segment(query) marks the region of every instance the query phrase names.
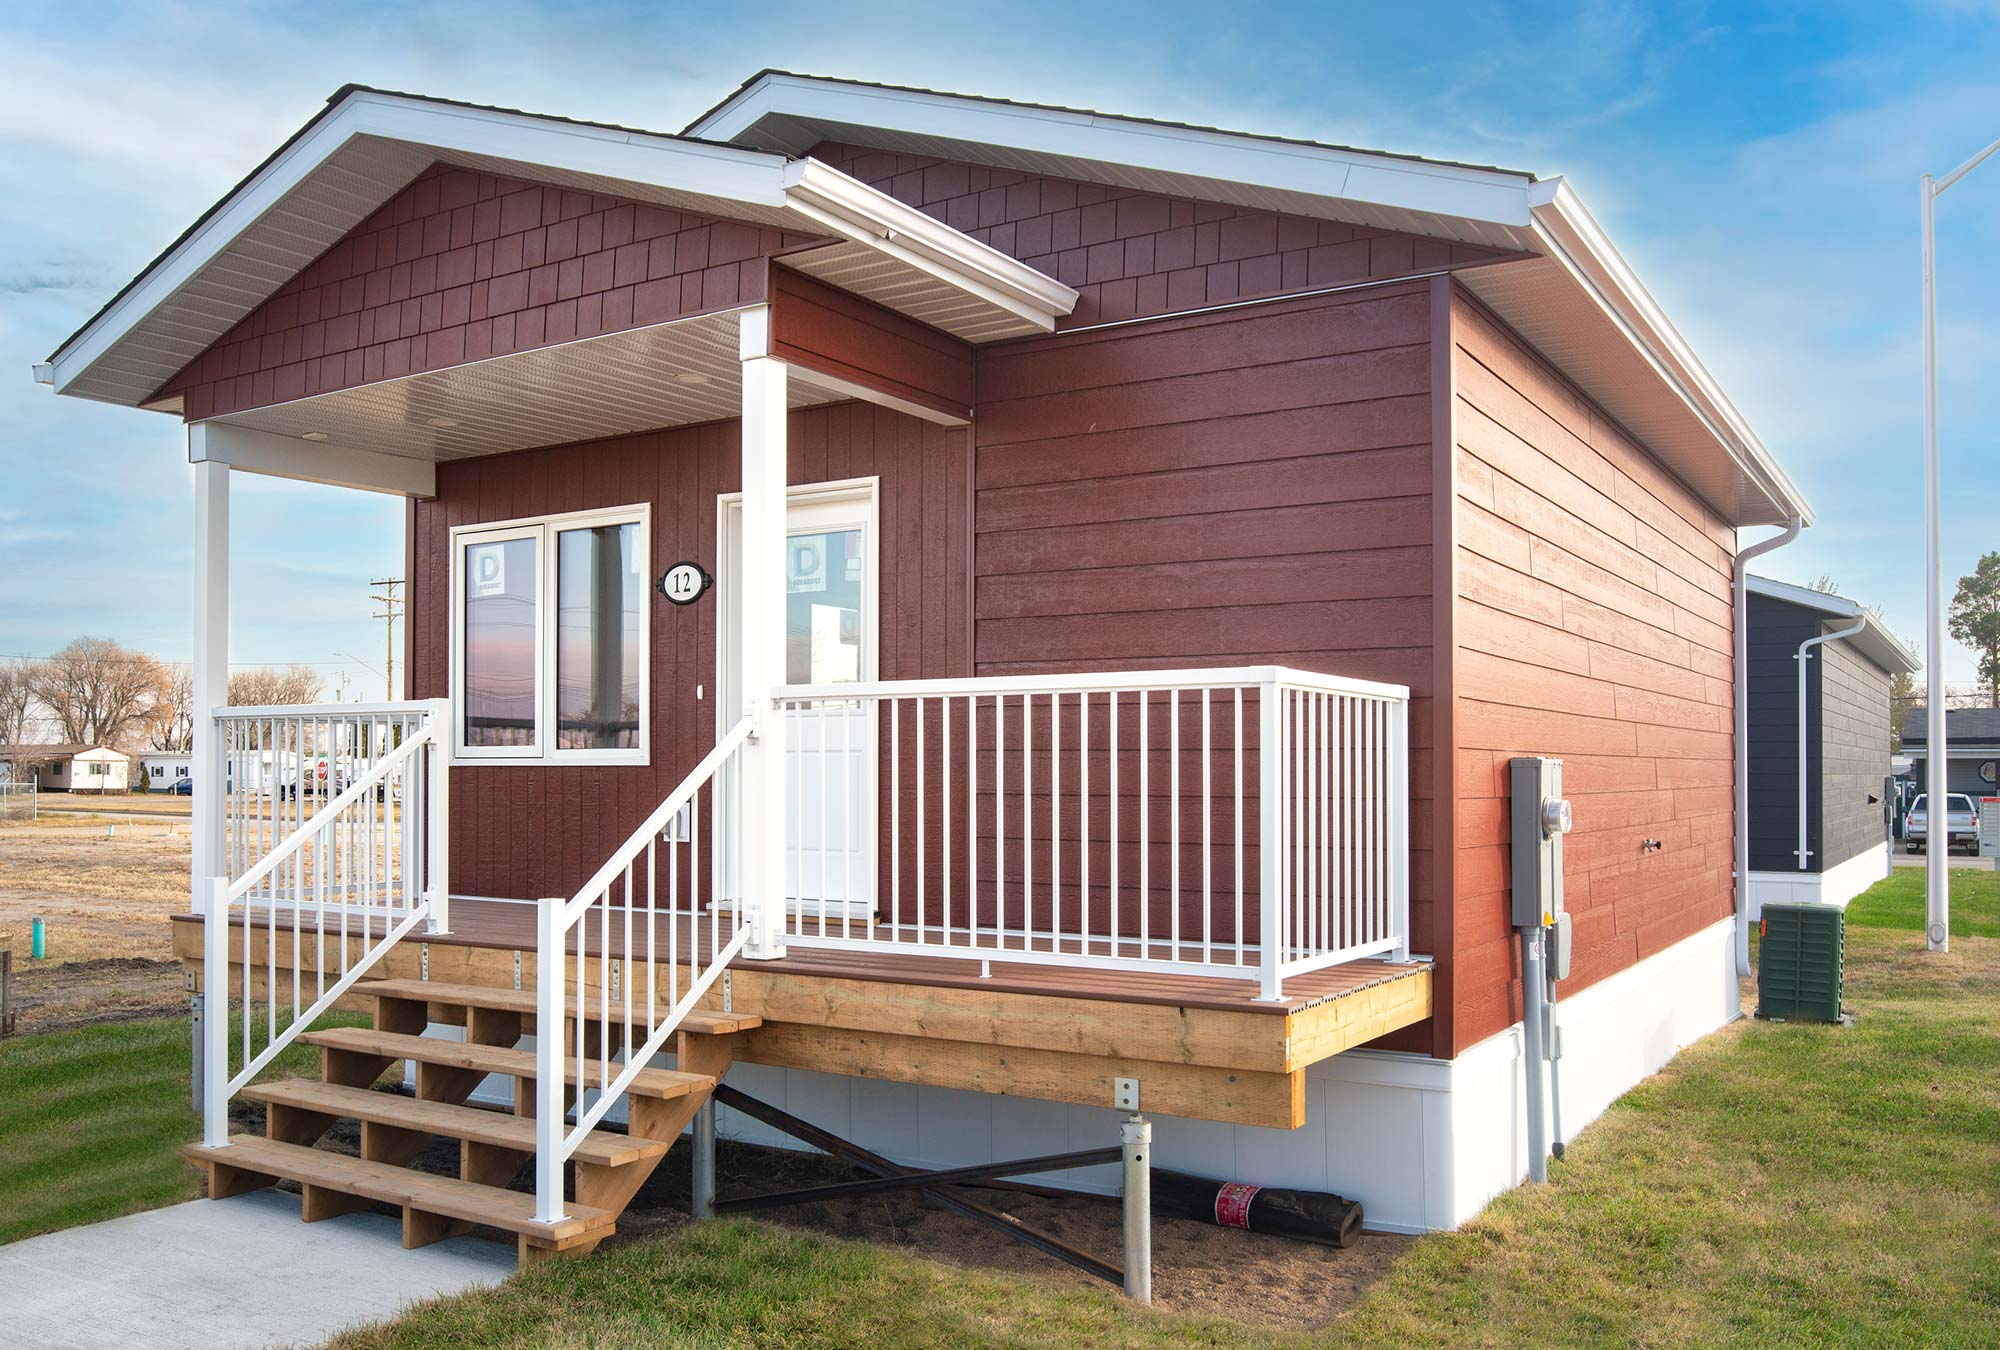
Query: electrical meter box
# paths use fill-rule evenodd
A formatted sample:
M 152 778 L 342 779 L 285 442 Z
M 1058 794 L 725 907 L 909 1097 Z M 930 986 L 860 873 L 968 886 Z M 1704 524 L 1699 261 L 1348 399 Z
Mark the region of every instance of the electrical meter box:
M 1570 802 L 1563 796 L 1561 759 L 1541 757 L 1517 757 L 1510 760 L 1511 874 L 1511 922 L 1515 928 L 1534 929 L 1555 926 L 1563 913 L 1563 836 L 1571 830 L 1573 820 Z
M 1989 857 L 2000 855 L 2000 797 L 1988 797 L 1979 798 L 1978 815 L 1978 836 L 1980 856 Z

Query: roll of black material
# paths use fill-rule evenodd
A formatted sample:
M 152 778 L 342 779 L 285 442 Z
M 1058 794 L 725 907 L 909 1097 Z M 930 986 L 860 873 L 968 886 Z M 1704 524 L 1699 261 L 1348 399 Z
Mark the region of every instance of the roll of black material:
M 1361 1203 L 1328 1193 L 1223 1182 L 1156 1168 L 1150 1177 L 1153 1213 L 1200 1220 L 1221 1226 L 1298 1239 L 1335 1247 L 1345 1247 L 1361 1229 L 1363 1214 Z

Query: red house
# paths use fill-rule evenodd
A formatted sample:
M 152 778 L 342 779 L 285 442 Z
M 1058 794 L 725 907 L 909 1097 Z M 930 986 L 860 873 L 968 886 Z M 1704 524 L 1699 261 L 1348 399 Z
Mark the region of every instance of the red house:
M 218 1000 L 204 1022 L 207 1161 L 216 1195 L 285 1175 L 306 1181 L 306 1217 L 393 1197 L 415 1244 L 479 1220 L 520 1234 L 524 1256 L 593 1247 L 650 1166 L 691 1121 L 706 1146 L 716 1079 L 908 1166 L 957 1167 L 1108 1146 L 1137 1107 L 1162 1164 L 1216 1178 L 1328 1188 L 1363 1200 L 1376 1227 L 1452 1227 L 1527 1170 L 1520 942 L 1510 910 L 1510 760 L 1560 757 L 1575 819 L 1564 853 L 1570 968 L 1560 984 L 1561 1121 L 1574 1130 L 1681 1047 L 1737 1015 L 1733 761 L 1738 528 L 1806 522 L 1809 509 L 1563 179 L 1059 108 L 764 71 L 678 136 L 348 86 L 129 285 L 37 372 L 55 391 L 180 417 L 196 479 L 198 722 L 194 906 L 176 942 Z M 231 473 L 272 473 L 407 499 L 409 701 L 370 707 L 224 709 Z M 400 1166 L 433 1134 L 465 1138 L 463 1175 L 409 1195 Z M 300 1034 L 326 1048 L 326 1083 L 264 1082 L 265 1048 Z M 248 766 L 295 752 L 334 766 L 302 795 L 263 791 Z M 360 1162 L 310 1147 L 339 1115 L 370 1120 Z M 374 995 L 375 1030 L 310 1028 L 335 998 Z M 229 1097 L 266 1102 L 270 1139 L 228 1136 Z M 489 1072 L 513 1079 L 515 1116 L 465 1106 Z M 415 1100 L 359 1090 L 398 1059 L 414 1065 Z M 1115 1169 L 1070 1167 L 1068 1184 L 1116 1190 Z M 725 1132 L 779 1138 L 749 1113 L 722 1111 Z M 498 1189 L 534 1156 L 535 1195 Z

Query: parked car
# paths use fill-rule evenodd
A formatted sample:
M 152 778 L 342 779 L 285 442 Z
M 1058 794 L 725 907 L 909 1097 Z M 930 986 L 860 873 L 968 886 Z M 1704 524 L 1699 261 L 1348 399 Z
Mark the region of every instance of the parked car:
M 1947 798 L 1947 850 L 1962 847 L 1976 854 L 1979 846 L 1979 819 L 1977 809 L 1971 796 L 1960 793 L 1948 793 Z M 1928 839 L 1927 794 L 1919 794 L 1912 804 L 1905 822 L 1905 850 L 1912 854 L 1925 851 Z
M 172 785 L 165 790 L 170 795 L 179 795 L 193 797 L 193 784 L 190 776 L 183 776 L 176 779 Z

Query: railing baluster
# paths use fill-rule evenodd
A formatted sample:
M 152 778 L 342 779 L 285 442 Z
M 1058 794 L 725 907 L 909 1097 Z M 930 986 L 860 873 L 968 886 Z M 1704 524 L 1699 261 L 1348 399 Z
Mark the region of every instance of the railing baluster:
M 892 698 L 886 701 L 890 716 L 890 802 L 891 942 L 901 942 L 902 936 L 900 867 L 901 861 L 900 828 L 900 776 L 901 760 L 900 751 L 901 699 Z
M 966 797 L 967 858 L 968 946 L 976 948 L 982 945 L 979 927 L 978 880 L 978 697 L 970 694 L 966 700 L 967 715 L 966 738 L 967 754 Z
M 916 852 L 915 856 L 916 888 L 915 898 L 917 941 L 920 946 L 926 942 L 927 916 L 927 870 L 926 837 L 927 799 L 925 788 L 926 778 L 926 754 L 925 699 L 919 697 L 913 700 L 915 723 Z
M 1091 953 L 1090 824 L 1091 805 L 1089 789 L 1089 742 L 1090 696 L 1087 691 L 1079 693 L 1078 797 L 1079 865 L 1078 900 L 1080 952 L 1086 956 Z
M 1061 699 L 1059 694 L 1050 694 L 1049 699 L 1050 750 L 1050 823 L 1049 846 L 1050 860 L 1051 950 L 1058 953 L 1062 950 L 1061 875 L 1062 837 L 1060 831 L 1061 743 L 1060 713 Z
M 940 787 L 941 815 L 941 858 L 942 866 L 941 889 L 941 941 L 947 946 L 952 945 L 951 927 L 953 892 L 952 857 L 952 773 L 951 698 L 940 699 L 941 744 Z
M 1110 955 L 1114 958 L 1121 956 L 1119 935 L 1120 911 L 1122 904 L 1120 877 L 1122 845 L 1118 826 L 1120 757 L 1118 725 L 1119 692 L 1115 689 L 1108 692 L 1108 789 L 1109 808 L 1107 839 L 1109 847 L 1109 884 L 1110 898 L 1109 913 Z
M 1245 963 L 1248 945 L 1244 929 L 1244 867 L 1245 863 L 1244 802 L 1243 687 L 1239 685 L 1233 689 L 1234 705 L 1233 747 L 1234 751 L 1234 862 L 1235 903 L 1233 936 L 1236 944 L 1236 965 Z
M 1168 693 L 1169 733 L 1169 833 L 1170 851 L 1169 860 L 1171 907 L 1171 933 L 1170 960 L 1180 961 L 1182 948 L 1181 825 L 1182 804 L 1181 789 L 1179 689 L 1170 689 Z
M 1022 698 L 1022 806 L 1021 815 L 1023 832 L 1022 849 L 1022 902 L 1024 927 L 1023 950 L 1034 950 L 1036 930 L 1032 908 L 1033 864 L 1032 829 L 1033 812 L 1032 789 L 1032 696 L 1024 694 Z
M 1006 874 L 1005 791 L 1006 738 L 1005 734 L 1006 700 L 1004 695 L 996 694 L 994 698 L 995 732 L 994 814 L 995 832 L 995 949 L 1005 950 L 1008 921 L 1006 902 Z
M 1138 954 L 1141 959 L 1151 959 L 1150 924 L 1151 893 L 1150 888 L 1150 812 L 1149 780 L 1151 752 L 1149 726 L 1150 692 L 1142 689 L 1138 697 L 1139 778 L 1137 803 L 1139 830 L 1139 945 Z
M 1209 690 L 1204 686 L 1199 697 L 1201 724 L 1201 792 L 1200 802 L 1202 850 L 1202 961 L 1204 965 L 1212 963 L 1212 945 L 1212 782 L 1210 696 Z

